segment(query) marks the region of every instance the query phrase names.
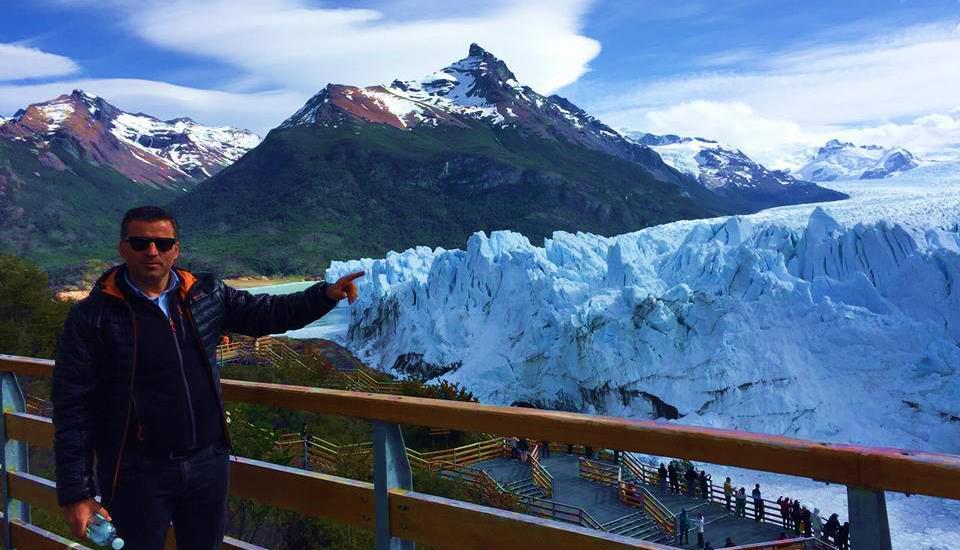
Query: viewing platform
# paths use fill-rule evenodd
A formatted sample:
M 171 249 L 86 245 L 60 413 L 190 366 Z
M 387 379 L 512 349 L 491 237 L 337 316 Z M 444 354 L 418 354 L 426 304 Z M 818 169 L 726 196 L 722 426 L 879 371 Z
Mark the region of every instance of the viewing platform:
M 730 430 L 710 429 L 563 412 L 476 404 L 390 394 L 226 380 L 221 381 L 225 400 L 369 420 L 373 428 L 373 484 L 236 456 L 232 457 L 230 494 L 307 516 L 351 525 L 375 532 L 377 549 L 412 548 L 413 542 L 440 547 L 479 549 L 524 547 L 596 549 L 630 548 L 667 549 L 663 544 L 604 530 L 602 521 L 617 515 L 610 493 L 644 511 L 669 535 L 669 514 L 683 506 L 683 497 L 654 499 L 647 469 L 617 462 L 617 476 L 608 468 L 577 459 L 579 470 L 574 477 L 571 460 L 557 453 L 531 472 L 531 482 L 557 500 L 582 490 L 599 518 L 584 510 L 582 524 L 497 509 L 417 492 L 411 483 L 410 465 L 400 425 L 414 425 L 543 441 L 576 441 L 596 449 L 619 449 L 623 458 L 627 451 L 803 477 L 847 486 L 852 548 L 859 550 L 891 550 L 884 491 L 960 499 L 960 456 L 915 451 L 832 444 Z M 30 523 L 30 508 L 57 512 L 55 482 L 32 475 L 26 469 L 26 446 L 49 449 L 54 438 L 51 419 L 29 414 L 16 375 L 50 377 L 55 366 L 52 361 L 0 354 L 3 411 L 2 440 L 6 447 L 2 488 L 4 507 L 2 538 L 4 548 L 55 549 L 80 546 Z M 819 544 L 809 538 L 737 546 L 741 549 L 813 549 Z M 259 547 L 227 537 L 221 547 L 248 550 Z M 592 492 L 579 482 L 594 483 L 609 492 Z M 479 470 L 495 486 L 503 486 L 489 474 Z M 706 527 L 720 529 L 726 517 Z M 466 477 L 476 473 L 454 464 Z M 553 517 L 567 513 L 560 504 Z

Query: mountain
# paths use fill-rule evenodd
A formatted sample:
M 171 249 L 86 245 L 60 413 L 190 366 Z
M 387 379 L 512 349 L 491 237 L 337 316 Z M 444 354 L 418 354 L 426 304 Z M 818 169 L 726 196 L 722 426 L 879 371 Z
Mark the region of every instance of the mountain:
M 38 158 L 52 167 L 62 165 L 64 161 L 49 149 L 52 140 L 61 141 L 74 154 L 94 164 L 111 169 L 135 182 L 161 187 L 181 188 L 184 183 L 196 183 L 220 171 L 259 143 L 259 137 L 247 131 L 224 127 L 205 127 L 185 117 L 164 122 L 144 113 L 130 114 L 118 109 L 101 98 L 76 90 L 71 93 L 43 103 L 34 104 L 16 113 L 13 118 L 0 125 L 0 138 L 24 142 L 37 149 Z
M 683 218 L 696 218 L 757 208 L 712 191 L 665 163 L 653 149 L 633 142 L 562 97 L 542 95 L 521 84 L 504 62 L 474 43 L 466 57 L 425 78 L 364 87 L 330 83 L 266 137 L 262 144 L 242 159 L 173 204 L 188 231 L 193 226 L 193 258 L 214 260 L 207 267 L 244 272 L 319 271 L 332 258 L 371 256 L 416 245 L 459 247 L 476 230 L 513 229 L 532 239 L 543 239 L 557 229 L 615 234 Z M 243 210 L 247 217 L 239 220 L 234 213 Z
M 144 203 L 165 204 L 232 162 L 260 140 L 255 135 L 237 129 L 204 127 L 186 118 L 164 122 L 148 115 L 124 113 L 103 99 L 77 90 L 70 94 L 20 110 L 13 117 L 0 122 L 0 251 L 33 260 L 48 270 L 55 281 L 74 279 L 87 259 L 113 259 L 118 223 L 125 209 Z
M 843 199 L 846 195 L 795 178 L 785 171 L 769 170 L 752 160 L 740 150 L 714 141 L 698 137 L 683 137 L 675 135 L 658 135 L 640 132 L 626 133 L 628 138 L 657 152 L 666 163 L 676 169 L 691 176 L 707 189 L 749 209 L 753 206 L 758 209 L 771 204 L 783 205 Z
M 875 145 L 858 146 L 851 143 L 832 139 L 819 149 L 813 159 L 798 170 L 798 174 L 804 179 L 817 182 L 845 179 L 878 179 L 887 178 L 916 168 L 920 163 L 912 153 L 900 147 L 886 148 Z

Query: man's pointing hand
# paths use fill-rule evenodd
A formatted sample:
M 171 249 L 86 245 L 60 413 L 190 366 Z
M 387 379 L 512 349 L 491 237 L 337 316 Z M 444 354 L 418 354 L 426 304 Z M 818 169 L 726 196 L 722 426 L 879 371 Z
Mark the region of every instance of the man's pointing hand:
M 350 304 L 354 303 L 358 296 L 358 290 L 354 280 L 365 275 L 364 271 L 359 271 L 348 274 L 342 277 L 334 283 L 327 286 L 326 290 L 326 294 L 329 299 L 336 301 L 346 298 Z

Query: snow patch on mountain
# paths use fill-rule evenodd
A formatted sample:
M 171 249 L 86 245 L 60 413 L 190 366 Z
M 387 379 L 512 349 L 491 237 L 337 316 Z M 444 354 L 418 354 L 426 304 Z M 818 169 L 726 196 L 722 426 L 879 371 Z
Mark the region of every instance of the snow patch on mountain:
M 38 111 L 43 115 L 47 123 L 47 133 L 51 133 L 57 130 L 74 112 L 74 106 L 70 101 L 64 100 L 52 102 L 38 107 Z
M 818 182 L 851 179 L 880 179 L 894 176 L 912 170 L 921 164 L 912 153 L 900 147 L 886 148 L 875 145 L 858 146 L 851 143 L 833 139 L 817 151 L 813 159 L 797 171 L 803 179 Z
M 385 370 L 422 371 L 464 384 L 485 402 L 507 404 L 522 400 L 556 408 L 639 417 L 674 409 L 680 422 L 796 436 L 813 439 L 960 452 L 960 247 L 960 172 L 948 181 L 893 178 L 902 186 L 882 185 L 864 200 L 896 206 L 889 198 L 903 192 L 908 213 L 890 222 L 859 208 L 798 206 L 774 209 L 753 216 L 670 224 L 614 237 L 559 232 L 538 247 L 514 232 L 475 233 L 464 250 L 413 249 L 381 259 L 334 263 L 325 275 L 329 281 L 358 268 L 366 271 L 348 331 L 340 340 L 369 363 Z M 929 220 L 923 217 L 930 210 L 940 214 Z
M 187 174 L 204 178 L 210 176 L 218 169 L 233 163 L 262 141 L 260 137 L 250 132 L 230 127 L 206 127 L 186 118 L 162 121 L 148 115 L 121 113 L 112 120 L 110 131 L 114 136 L 127 144 L 152 154 Z
M 148 115 L 126 113 L 98 97 L 79 90 L 52 100 L 28 106 L 2 125 L 0 137 L 20 141 L 32 141 L 36 148 L 35 154 L 42 150 L 47 159 L 56 158 L 49 150 L 51 142 L 63 140 L 69 150 L 82 149 L 89 162 L 108 167 L 135 181 L 181 188 L 177 182 L 184 180 L 201 181 L 235 161 L 261 141 L 259 137 L 247 131 L 226 127 L 206 127 L 186 118 L 162 121 Z M 58 160 L 53 165 L 65 170 L 65 164 Z

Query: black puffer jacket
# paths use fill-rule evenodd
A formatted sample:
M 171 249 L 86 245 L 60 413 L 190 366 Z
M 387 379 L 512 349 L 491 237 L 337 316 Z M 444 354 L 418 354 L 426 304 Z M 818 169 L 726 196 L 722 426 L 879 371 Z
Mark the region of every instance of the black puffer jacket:
M 133 388 L 136 381 L 135 323 L 132 310 L 118 284 L 118 277 L 122 277 L 124 266 L 116 266 L 100 277 L 89 297 L 72 306 L 59 341 L 52 383 L 53 420 L 55 428 L 54 444 L 58 500 L 61 506 L 95 496 L 93 455 L 109 464 L 119 463 L 133 412 Z M 191 327 L 202 344 L 206 363 L 218 394 L 224 433 L 227 433 L 220 382 L 220 374 L 215 355 L 221 334 L 231 332 L 255 336 L 279 333 L 303 327 L 329 312 L 337 304 L 326 296 L 326 283 L 318 283 L 301 292 L 281 296 L 255 295 L 229 287 L 210 275 L 198 274 L 175 268 L 183 281 L 178 291 Z

